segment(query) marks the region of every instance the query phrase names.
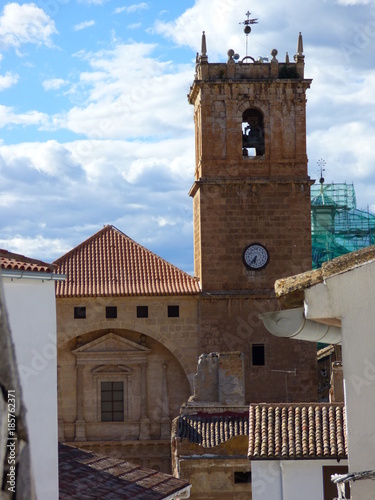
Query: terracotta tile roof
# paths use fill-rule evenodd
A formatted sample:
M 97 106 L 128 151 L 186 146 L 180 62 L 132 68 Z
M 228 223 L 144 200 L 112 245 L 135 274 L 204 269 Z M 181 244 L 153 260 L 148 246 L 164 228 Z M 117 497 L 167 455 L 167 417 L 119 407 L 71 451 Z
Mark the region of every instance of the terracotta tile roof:
M 335 403 L 319 403 L 301 404 L 251 404 L 249 414 L 249 448 L 248 455 L 250 459 L 335 459 L 347 457 L 347 448 L 344 405 Z
M 347 449 L 344 405 L 339 403 L 320 403 L 270 404 L 263 404 L 250 404 L 249 412 L 236 414 L 229 412 L 218 415 L 207 414 L 195 415 L 181 415 L 174 420 L 173 438 L 186 439 L 205 448 L 211 448 L 219 445 L 236 436 L 243 435 L 249 435 L 248 457 L 252 460 L 257 459 L 342 459 L 347 458 Z
M 211 448 L 219 445 L 236 436 L 243 435 L 248 435 L 248 426 L 249 416 L 248 412 L 236 414 L 229 412 L 221 415 L 214 415 L 210 414 L 202 415 L 183 415 L 177 418 L 174 423 L 175 431 L 173 437 L 181 439 L 187 439 L 191 442 L 200 445 L 205 448 Z
M 54 265 L 47 263 L 18 254 L 10 252 L 4 249 L 0 249 L 0 267 L 1 269 L 21 271 L 36 272 L 43 272 L 52 273 L 54 270 Z
M 102 498 L 108 500 L 159 500 L 169 498 L 174 498 L 176 494 L 190 487 L 189 483 L 169 475 L 128 463 L 123 460 L 96 454 L 59 443 L 59 500 L 94 499 Z
M 57 297 L 129 296 L 152 295 L 188 295 L 200 293 L 198 280 L 169 263 L 137 243 L 113 226 L 108 225 L 59 259 L 55 263 L 57 267 L 56 272 L 67 275 L 67 280 L 57 283 L 56 292 Z

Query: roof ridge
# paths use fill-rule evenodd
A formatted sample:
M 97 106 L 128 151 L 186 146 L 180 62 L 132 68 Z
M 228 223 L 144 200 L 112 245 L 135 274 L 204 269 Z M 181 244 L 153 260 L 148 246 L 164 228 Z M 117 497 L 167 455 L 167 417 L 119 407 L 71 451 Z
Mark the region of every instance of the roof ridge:
M 101 296 L 112 295 L 116 296 L 159 295 L 188 295 L 200 293 L 199 280 L 189 274 L 134 240 L 113 225 L 107 225 L 54 262 L 60 271 L 67 275 L 67 281 L 57 286 L 56 293 L 58 297 L 85 296 Z
M 55 262 L 53 263 L 58 265 L 60 261 L 64 260 L 70 255 L 74 253 L 75 252 L 76 254 L 78 250 L 86 246 L 87 246 L 88 242 L 92 241 L 97 238 L 100 233 L 104 233 L 108 228 L 109 227 L 113 227 L 109 225 L 104 225 L 103 228 L 102 228 L 79 244 L 64 254 L 54 261 Z
M 174 269 L 179 272 L 194 280 L 198 280 L 198 278 L 190 275 L 190 274 L 176 266 L 143 245 L 137 242 L 125 233 L 119 229 L 115 225 L 108 224 L 91 236 L 54 261 L 53 264 L 58 263 L 62 259 L 68 257 L 73 251 L 77 251 L 81 248 L 87 245 L 88 241 L 92 241 L 98 237 L 100 233 L 103 233 L 111 229 L 118 233 L 129 241 L 133 243 L 137 247 L 143 250 L 148 254 L 151 255 L 160 262 L 161 261 L 169 267 Z
M 336 407 L 336 406 L 343 407 L 345 402 L 296 402 L 290 403 L 286 402 L 274 403 L 268 403 L 262 402 L 264 403 L 250 403 L 249 407 L 267 407 L 271 408 L 282 407 L 291 407 L 295 408 L 300 407 L 322 407 L 329 406 Z

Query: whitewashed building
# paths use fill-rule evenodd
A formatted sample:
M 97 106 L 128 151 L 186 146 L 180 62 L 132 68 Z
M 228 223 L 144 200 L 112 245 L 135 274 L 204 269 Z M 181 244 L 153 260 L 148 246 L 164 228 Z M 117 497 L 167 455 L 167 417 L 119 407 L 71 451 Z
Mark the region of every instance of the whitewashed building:
M 54 274 L 54 266 L 0 249 L 0 265 L 5 303 L 14 345 L 23 398 L 26 409 L 26 420 L 30 439 L 31 459 L 34 476 L 36 493 L 38 500 L 58 500 L 58 445 L 57 422 L 57 378 L 56 331 L 55 280 L 65 279 L 63 276 Z
M 372 480 L 375 476 L 375 428 L 374 424 L 375 406 L 375 307 L 375 245 L 356 252 L 353 252 L 324 263 L 320 269 L 279 280 L 275 283 L 276 294 L 284 303 L 284 307 L 294 307 L 298 304 L 305 304 L 303 309 L 289 309 L 275 313 L 263 314 L 262 318 L 270 332 L 277 336 L 288 337 L 315 342 L 342 343 L 342 353 L 348 448 L 349 474 L 344 478 L 351 483 L 351 500 L 368 500 L 375 497 L 375 484 Z

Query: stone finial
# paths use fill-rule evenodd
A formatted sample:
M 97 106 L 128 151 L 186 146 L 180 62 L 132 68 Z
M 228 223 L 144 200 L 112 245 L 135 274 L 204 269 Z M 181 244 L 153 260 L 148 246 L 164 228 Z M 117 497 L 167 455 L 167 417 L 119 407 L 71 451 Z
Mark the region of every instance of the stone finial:
M 290 60 L 289 62 L 289 56 L 288 52 L 286 52 L 285 63 L 288 64 L 289 64 Z
M 297 48 L 297 54 L 298 56 L 302 56 L 303 54 L 303 41 L 301 32 L 299 32 Z
M 271 53 L 272 57 L 271 63 L 272 62 L 278 62 L 277 58 L 276 57 L 278 53 L 277 49 L 272 49 Z
M 205 31 L 203 31 L 202 34 L 201 47 L 201 51 L 200 58 L 201 62 L 203 61 L 207 61 L 207 51 L 206 38 Z
M 300 77 L 303 78 L 304 76 L 304 58 L 305 58 L 303 54 L 303 41 L 301 32 L 299 32 L 297 48 L 297 52 L 294 57 L 294 59 L 297 64 L 297 71 Z

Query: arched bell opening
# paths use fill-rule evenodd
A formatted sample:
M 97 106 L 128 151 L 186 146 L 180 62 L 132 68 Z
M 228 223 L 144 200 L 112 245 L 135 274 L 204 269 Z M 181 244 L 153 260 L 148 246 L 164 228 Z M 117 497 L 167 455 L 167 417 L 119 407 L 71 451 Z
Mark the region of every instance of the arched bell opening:
M 248 108 L 243 112 L 242 119 L 242 146 L 243 156 L 246 157 L 263 156 L 265 153 L 264 128 L 264 119 L 262 111 L 252 108 Z

